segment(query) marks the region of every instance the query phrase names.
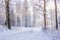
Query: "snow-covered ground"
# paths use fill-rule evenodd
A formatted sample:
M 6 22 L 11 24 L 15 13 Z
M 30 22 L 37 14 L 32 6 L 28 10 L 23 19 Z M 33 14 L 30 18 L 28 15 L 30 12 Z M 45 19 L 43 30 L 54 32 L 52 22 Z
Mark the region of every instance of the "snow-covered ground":
M 4 27 L 0 25 L 0 40 L 60 40 L 60 33 L 58 29 L 58 31 L 54 30 L 44 30 L 40 27 L 12 27 L 12 29 L 10 30 L 6 28 L 8 27 Z

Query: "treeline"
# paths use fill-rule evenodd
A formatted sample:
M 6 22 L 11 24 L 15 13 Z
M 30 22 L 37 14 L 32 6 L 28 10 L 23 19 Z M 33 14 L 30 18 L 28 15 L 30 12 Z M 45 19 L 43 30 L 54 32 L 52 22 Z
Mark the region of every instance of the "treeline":
M 33 1 L 32 0 L 29 0 L 29 1 L 27 0 L 22 1 L 20 0 L 20 1 L 17 1 L 15 0 L 15 2 L 13 2 L 13 0 L 5 0 L 5 5 L 6 5 L 6 22 L 5 22 L 5 25 L 7 25 L 9 29 L 11 29 L 11 26 L 21 26 L 21 27 L 24 26 L 24 27 L 40 27 L 41 26 L 44 27 L 45 29 L 47 29 L 47 26 L 49 22 L 47 22 L 47 10 L 46 10 L 46 4 L 48 1 L 47 0 L 37 0 L 38 3 L 36 3 Z M 52 15 L 55 16 L 55 19 L 53 21 L 55 20 L 54 24 L 57 30 L 58 29 L 58 19 L 57 19 L 57 2 L 56 2 L 57 0 L 54 0 L 54 4 L 55 4 L 55 9 L 54 9 L 55 10 L 55 15 Z M 40 2 L 43 1 L 43 3 Z M 52 25 L 51 23 L 50 25 Z M 17 2 L 15 3 L 15 2 Z M 43 5 L 43 6 L 42 6 Z M 53 14 L 53 13 L 52 13 Z M 52 16 L 51 17 L 52 17 Z M 51 20 L 52 21 L 52 20 Z M 52 26 L 51 26 L 52 27 Z

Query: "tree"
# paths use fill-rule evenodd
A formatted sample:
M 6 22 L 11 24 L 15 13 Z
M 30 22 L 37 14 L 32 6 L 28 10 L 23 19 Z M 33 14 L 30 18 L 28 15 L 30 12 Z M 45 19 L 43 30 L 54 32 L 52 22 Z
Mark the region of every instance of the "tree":
M 44 0 L 44 24 L 46 30 L 46 0 Z
M 28 10 L 27 5 L 27 0 L 25 0 L 24 3 L 25 13 L 24 18 L 25 16 L 25 27 L 28 27 L 27 23 L 28 25 L 27 18 L 27 10 L 28 12 L 27 8 Z
M 55 14 L 56 26 L 56 31 L 58 29 L 58 25 L 57 16 L 57 4 L 56 0 L 54 0 L 55 4 Z
M 25 0 L 24 3 L 25 1 L 24 5 L 25 5 L 24 9 L 25 7 L 25 27 L 32 27 L 33 25 L 32 18 L 34 17 L 31 17 L 32 12 L 30 11 L 33 11 L 28 9 L 31 7 L 30 1 L 32 0 L 27 1 L 29 0 Z
M 10 18 L 9 7 L 9 0 L 7 0 L 5 1 L 6 5 L 6 25 L 7 25 L 9 29 L 11 29 Z

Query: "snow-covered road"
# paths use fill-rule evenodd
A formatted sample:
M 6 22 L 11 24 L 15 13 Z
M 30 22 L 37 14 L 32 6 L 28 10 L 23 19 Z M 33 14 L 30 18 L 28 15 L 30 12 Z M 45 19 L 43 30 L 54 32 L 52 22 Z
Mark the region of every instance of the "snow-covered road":
M 44 34 L 46 33 L 40 32 L 22 32 L 24 33 L 18 32 L 19 33 L 13 32 L 9 32 L 11 33 L 3 32 L 5 33 L 1 33 L 0 36 L 0 40 L 49 40 L 50 39 L 51 40 L 50 36 L 49 38 L 48 35 Z
M 39 30 L 41 31 L 37 30 L 41 28 L 21 28 L 17 27 L 19 28 L 13 28 L 13 30 L 6 30 L 2 32 L 1 30 L 0 35 L 0 40 L 60 40 L 60 32 L 55 30 L 56 31 L 49 31 L 45 30 L 47 31 Z

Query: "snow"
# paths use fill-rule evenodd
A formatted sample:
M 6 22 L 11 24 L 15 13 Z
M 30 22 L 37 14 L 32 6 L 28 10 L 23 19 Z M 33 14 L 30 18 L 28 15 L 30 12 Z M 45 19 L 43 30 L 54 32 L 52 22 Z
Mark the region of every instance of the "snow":
M 51 0 L 46 3 L 46 10 L 47 10 L 47 13 L 48 13 L 47 18 L 49 19 L 47 20 L 48 25 L 47 25 L 49 28 L 45 30 L 44 28 L 41 27 L 16 27 L 15 26 L 14 27 L 12 26 L 12 29 L 10 30 L 6 26 L 1 26 L 5 24 L 5 21 L 6 21 L 6 15 L 5 15 L 6 12 L 5 12 L 6 10 L 5 10 L 5 2 L 1 0 L 0 1 L 1 6 L 0 6 L 0 40 L 60 40 L 60 30 L 55 30 L 55 29 L 53 29 L 53 27 L 51 26 L 51 24 L 48 23 L 51 22 L 49 17 L 51 17 L 50 15 L 52 14 L 49 14 L 50 13 L 50 10 L 53 10 L 51 11 L 52 13 L 53 13 L 53 15 L 55 14 L 53 12 L 54 12 L 54 10 L 55 9 L 54 6 L 55 6 L 54 1 Z M 28 9 L 27 10 L 30 10 L 28 11 L 28 14 L 29 12 L 31 13 L 29 14 L 31 16 L 31 25 L 34 24 L 32 23 L 33 20 L 37 22 L 35 22 L 36 25 L 35 26 L 41 26 L 41 24 L 40 23 L 42 23 L 43 26 L 43 21 L 44 19 L 43 19 L 44 17 L 42 16 L 43 15 L 43 12 L 42 13 L 40 12 L 40 10 L 39 11 L 33 11 L 33 5 L 35 8 L 37 8 L 36 10 L 39 8 L 40 2 L 38 2 L 38 0 L 34 0 L 33 2 L 32 0 L 27 0 L 28 3 L 27 5 L 29 6 L 27 7 Z M 26 15 L 23 15 L 24 13 L 23 11 L 26 11 L 24 9 L 25 6 L 24 5 L 25 0 L 10 0 L 10 8 L 11 8 L 11 11 L 14 10 L 13 14 L 14 13 L 16 18 L 15 18 L 15 25 L 17 25 L 17 15 L 18 15 L 20 18 L 21 19 L 21 25 L 26 25 L 24 23 L 25 22 L 25 19 L 24 19 L 25 18 L 24 16 Z M 15 13 L 18 13 L 17 10 L 18 9 L 16 5 L 20 3 L 17 3 L 18 1 L 20 2 L 21 5 L 18 5 L 21 6 L 21 9 L 20 10 L 21 10 L 21 12 L 23 14 L 19 15 L 20 13 L 19 14 L 15 14 Z M 53 20 L 52 20 L 53 22 L 52 22 L 52 25 L 55 25 L 55 20 L 54 20 L 54 16 L 52 16 L 53 17 Z M 60 2 L 57 3 L 57 8 L 59 8 L 60 7 Z M 43 1 L 41 1 L 41 6 L 43 7 L 42 3 L 43 4 Z M 30 20 L 30 19 L 27 19 L 28 21 L 27 22 L 30 22 L 29 20 Z M 34 18 L 33 18 L 33 14 L 32 13 L 34 13 Z M 41 22 L 40 22 L 40 19 L 41 19 Z M 35 15 L 37 16 L 35 17 Z M 50 28 L 49 26 L 51 26 Z M 37 5 L 34 5 L 37 4 Z M 60 9 L 58 10 L 59 11 Z M 30 26 L 30 23 L 29 23 Z M 14 8 L 12 9 L 12 8 Z M 40 18 L 40 17 L 42 17 Z M 35 20 L 34 19 L 35 18 Z M 48 22 L 48 21 L 50 21 Z M 48 26 L 48 25 L 50 25 Z M 31 2 L 30 1 L 31 1 Z M 13 5 L 13 6 L 12 6 Z M 17 9 L 16 9 L 17 8 Z M 48 11 L 49 11 L 49 12 Z M 53 11 L 53 12 L 52 12 Z M 41 13 L 41 14 L 40 13 Z M 36 14 L 37 14 L 37 15 Z M 21 17 L 20 16 L 21 16 Z M 23 17 L 22 16 L 23 16 Z M 29 16 L 28 16 L 29 17 Z M 24 17 L 24 18 L 23 18 Z M 28 25 L 28 24 L 27 24 Z M 54 28 L 55 28 L 55 27 Z
M 39 27 L 12 27 L 12 29 L 10 30 L 6 28 L 8 27 L 4 26 L 1 26 L 0 24 L 0 40 L 60 40 L 60 33 L 58 29 L 58 31 L 54 30 L 43 30 L 43 28 Z

